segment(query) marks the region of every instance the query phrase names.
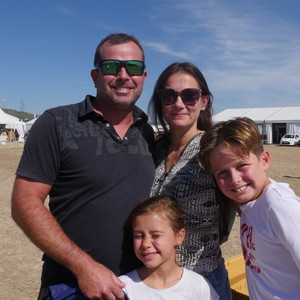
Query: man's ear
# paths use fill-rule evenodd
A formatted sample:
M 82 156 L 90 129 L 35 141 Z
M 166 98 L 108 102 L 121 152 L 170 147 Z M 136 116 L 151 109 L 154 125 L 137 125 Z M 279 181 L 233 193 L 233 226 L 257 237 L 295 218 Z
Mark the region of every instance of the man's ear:
M 94 84 L 96 84 L 99 74 L 99 70 L 97 69 L 92 69 L 90 73 L 91 76 L 93 80 Z
M 146 79 L 148 74 L 147 70 L 146 72 L 145 70 L 143 74 L 144 78 L 145 79 Z

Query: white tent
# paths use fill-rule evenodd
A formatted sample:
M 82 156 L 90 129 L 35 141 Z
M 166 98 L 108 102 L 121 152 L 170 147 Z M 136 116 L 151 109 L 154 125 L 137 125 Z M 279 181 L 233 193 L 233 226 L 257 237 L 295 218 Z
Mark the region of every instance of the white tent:
M 0 124 L 9 125 L 16 125 L 20 123 L 19 119 L 18 118 L 13 116 L 6 113 L 0 108 Z
M 21 121 L 16 117 L 13 116 L 6 113 L 0 108 L 0 123 L 1 125 L 5 125 L 5 128 L 10 129 L 15 129 L 18 131 L 19 135 L 19 141 L 22 142 L 24 141 L 24 137 L 25 131 L 24 125 L 25 123 Z
M 32 126 L 37 119 L 38 118 L 35 118 L 25 123 L 26 131 L 30 130 Z
M 255 121 L 259 128 L 262 135 L 266 136 L 266 142 L 269 143 L 277 142 L 278 144 L 280 138 L 283 134 L 288 133 L 300 134 L 300 106 L 298 107 L 281 107 L 259 108 L 247 108 L 231 109 L 227 109 L 213 116 L 213 122 L 216 123 L 228 120 L 237 117 L 246 117 L 250 118 Z

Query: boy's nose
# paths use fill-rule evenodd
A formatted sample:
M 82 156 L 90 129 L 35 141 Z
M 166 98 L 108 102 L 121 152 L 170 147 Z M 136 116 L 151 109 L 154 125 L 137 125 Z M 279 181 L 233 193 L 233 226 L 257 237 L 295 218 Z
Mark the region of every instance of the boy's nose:
M 241 177 L 239 173 L 240 172 L 234 171 L 233 171 L 231 175 L 232 182 L 237 183 L 239 183 L 241 181 Z

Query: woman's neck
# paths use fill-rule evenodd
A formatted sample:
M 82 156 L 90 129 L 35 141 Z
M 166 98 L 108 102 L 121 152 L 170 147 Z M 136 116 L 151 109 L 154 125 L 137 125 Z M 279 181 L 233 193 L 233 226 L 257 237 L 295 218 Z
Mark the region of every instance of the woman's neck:
M 200 132 L 200 130 L 196 129 L 194 130 L 189 130 L 188 132 L 180 131 L 182 132 L 176 131 L 170 131 L 170 142 L 168 146 L 166 160 L 165 164 L 165 168 L 166 172 L 169 172 L 173 167 L 177 163 L 180 156 L 185 147 L 194 136 Z
M 200 132 L 200 131 L 201 130 L 195 129 L 187 131 L 172 130 L 171 128 L 170 133 L 170 139 L 169 150 L 172 151 L 177 151 L 185 147 L 185 146 L 194 136 Z

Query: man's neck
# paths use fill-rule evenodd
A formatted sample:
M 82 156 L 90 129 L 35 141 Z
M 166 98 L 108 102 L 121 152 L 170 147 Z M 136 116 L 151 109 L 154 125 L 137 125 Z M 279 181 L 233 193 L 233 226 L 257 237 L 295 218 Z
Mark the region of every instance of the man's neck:
M 102 115 L 114 128 L 115 130 L 118 134 L 121 139 L 123 139 L 128 129 L 131 125 L 133 122 L 133 107 L 129 108 L 121 108 L 123 109 L 114 108 L 106 106 L 98 105 L 94 105 L 93 107 L 95 112 Z

